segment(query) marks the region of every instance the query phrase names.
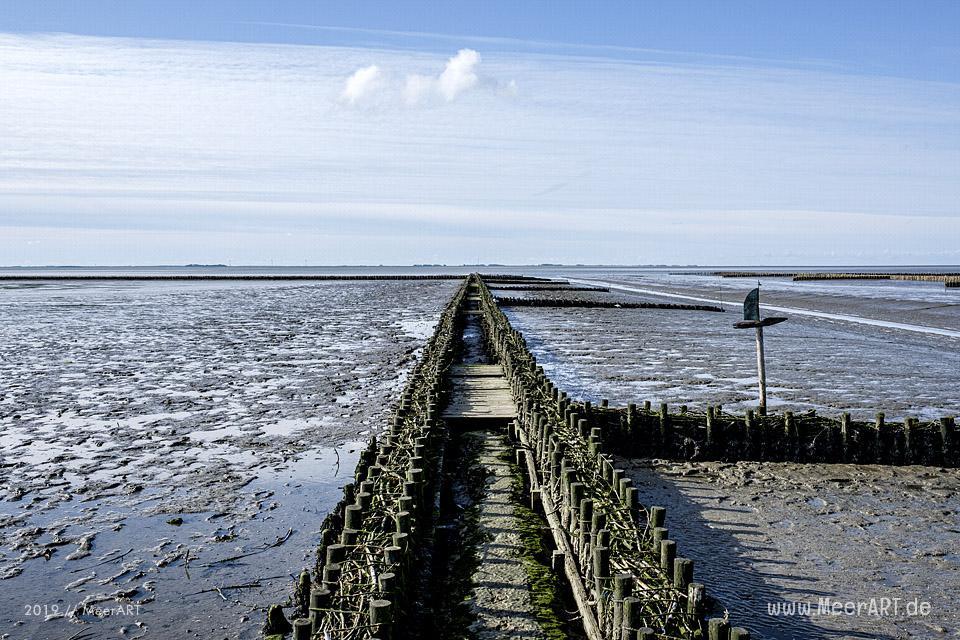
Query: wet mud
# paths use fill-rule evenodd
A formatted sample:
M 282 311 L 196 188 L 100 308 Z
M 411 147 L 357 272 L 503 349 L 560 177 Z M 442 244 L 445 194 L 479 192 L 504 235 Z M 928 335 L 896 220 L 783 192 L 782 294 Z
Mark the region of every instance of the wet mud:
M 756 358 L 753 332 L 732 329 L 739 312 L 717 313 L 672 310 L 509 308 L 505 310 L 515 327 L 524 333 L 530 348 L 551 378 L 575 397 L 596 401 L 607 397 L 614 405 L 647 400 L 702 408 L 717 403 L 732 411 L 755 407 L 757 401 Z M 885 411 L 889 420 L 910 417 L 929 419 L 960 414 L 960 386 L 955 384 L 955 373 L 960 371 L 960 339 L 798 316 L 765 332 L 768 404 L 773 410 L 816 411 L 828 416 L 847 411 L 859 419 L 871 419 L 877 411 Z
M 929 467 L 889 467 L 869 465 L 802 465 L 790 463 L 680 463 L 624 459 L 623 464 L 639 491 L 641 503 L 667 507 L 666 525 L 681 547 L 678 552 L 696 561 L 696 578 L 708 585 L 708 592 L 756 637 L 782 639 L 955 638 L 960 626 L 960 545 L 960 472 Z M 785 606 L 804 602 L 812 608 L 806 615 L 787 615 Z M 864 603 L 854 614 L 845 608 L 837 614 L 830 606 Z M 927 603 L 930 611 L 923 616 L 921 603 Z M 883 611 L 884 597 L 890 601 Z
M 286 596 L 296 568 L 312 565 L 319 525 L 351 477 L 361 442 L 385 423 L 391 404 L 457 282 L 207 283 L 107 283 L 6 286 L 0 305 L 0 587 L 0 638 L 126 637 L 252 637 L 265 605 Z

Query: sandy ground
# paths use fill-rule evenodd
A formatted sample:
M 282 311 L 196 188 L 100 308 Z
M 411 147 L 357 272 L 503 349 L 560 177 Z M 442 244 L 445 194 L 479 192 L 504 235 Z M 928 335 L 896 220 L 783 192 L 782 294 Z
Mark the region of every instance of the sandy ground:
M 678 554 L 696 560 L 695 575 L 730 613 L 732 620 L 750 629 L 755 637 L 785 639 L 960 638 L 960 502 L 960 472 L 926 467 L 893 467 L 844 465 L 681 463 L 627 460 L 624 464 L 640 491 L 641 503 L 666 506 L 669 535 L 678 541 Z M 864 603 L 859 613 L 817 614 L 822 601 Z M 811 615 L 784 615 L 775 608 L 797 602 L 811 604 Z M 914 601 L 929 603 L 929 614 L 909 610 Z M 884 597 L 892 600 L 886 613 L 879 609 Z M 869 610 L 870 602 L 877 602 L 877 613 Z
M 293 574 L 311 563 L 319 526 L 356 464 L 356 443 L 377 429 L 457 282 L 336 282 L 332 283 L 94 283 L 4 287 L 0 303 L 0 488 L 0 638 L 132 637 L 253 637 L 264 605 L 287 598 Z

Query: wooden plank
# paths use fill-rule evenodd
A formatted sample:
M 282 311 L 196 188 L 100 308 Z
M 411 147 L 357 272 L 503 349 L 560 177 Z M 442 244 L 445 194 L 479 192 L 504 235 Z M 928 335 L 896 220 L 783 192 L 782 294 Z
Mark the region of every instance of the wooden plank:
M 450 377 L 463 377 L 467 376 L 472 377 L 485 376 L 498 377 L 502 378 L 505 386 L 509 386 L 506 380 L 501 365 L 471 364 L 460 364 L 451 367 L 449 373 Z
M 502 366 L 496 365 L 472 364 L 462 364 L 451 367 L 449 374 L 453 387 L 450 401 L 443 413 L 443 417 L 460 419 L 469 418 L 478 418 L 515 419 L 516 410 L 509 384 L 503 374 Z
M 560 523 L 554 503 L 548 491 L 541 489 L 538 475 L 532 451 L 522 428 L 517 428 L 524 454 L 531 491 L 538 491 L 556 548 L 564 555 L 564 571 L 579 612 L 585 633 L 589 640 L 604 640 L 594 611 L 590 604 L 591 600 L 582 577 L 570 543 Z

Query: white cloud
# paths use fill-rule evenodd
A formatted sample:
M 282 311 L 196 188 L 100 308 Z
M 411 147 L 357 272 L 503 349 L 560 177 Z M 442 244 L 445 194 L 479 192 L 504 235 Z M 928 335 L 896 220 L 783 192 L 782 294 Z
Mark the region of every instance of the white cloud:
M 383 84 L 383 73 L 378 65 L 371 65 L 357 70 L 346 80 L 341 98 L 350 104 L 355 104 L 378 90 Z
M 477 85 L 478 79 L 475 69 L 480 62 L 480 55 L 473 49 L 461 49 L 455 56 L 449 59 L 445 68 L 438 79 L 437 86 L 440 93 L 447 101 L 451 101 L 463 92 Z
M 470 49 L 462 49 L 454 56 L 449 58 L 442 72 L 436 77 L 418 74 L 407 75 L 404 91 L 404 100 L 409 105 L 416 105 L 432 96 L 451 102 L 460 95 L 476 86 L 480 80 L 476 70 L 481 60 L 479 53 Z M 508 90 L 506 94 L 515 93 L 515 82 L 511 81 L 507 86 L 513 88 Z

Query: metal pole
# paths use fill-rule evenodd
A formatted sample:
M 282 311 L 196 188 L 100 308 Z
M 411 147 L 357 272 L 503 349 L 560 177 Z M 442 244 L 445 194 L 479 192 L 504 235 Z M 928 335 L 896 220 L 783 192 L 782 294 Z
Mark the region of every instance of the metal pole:
M 759 411 L 761 415 L 766 415 L 766 390 L 765 367 L 763 336 L 763 327 L 759 325 L 756 329 L 757 359 L 759 388 L 760 398 Z

